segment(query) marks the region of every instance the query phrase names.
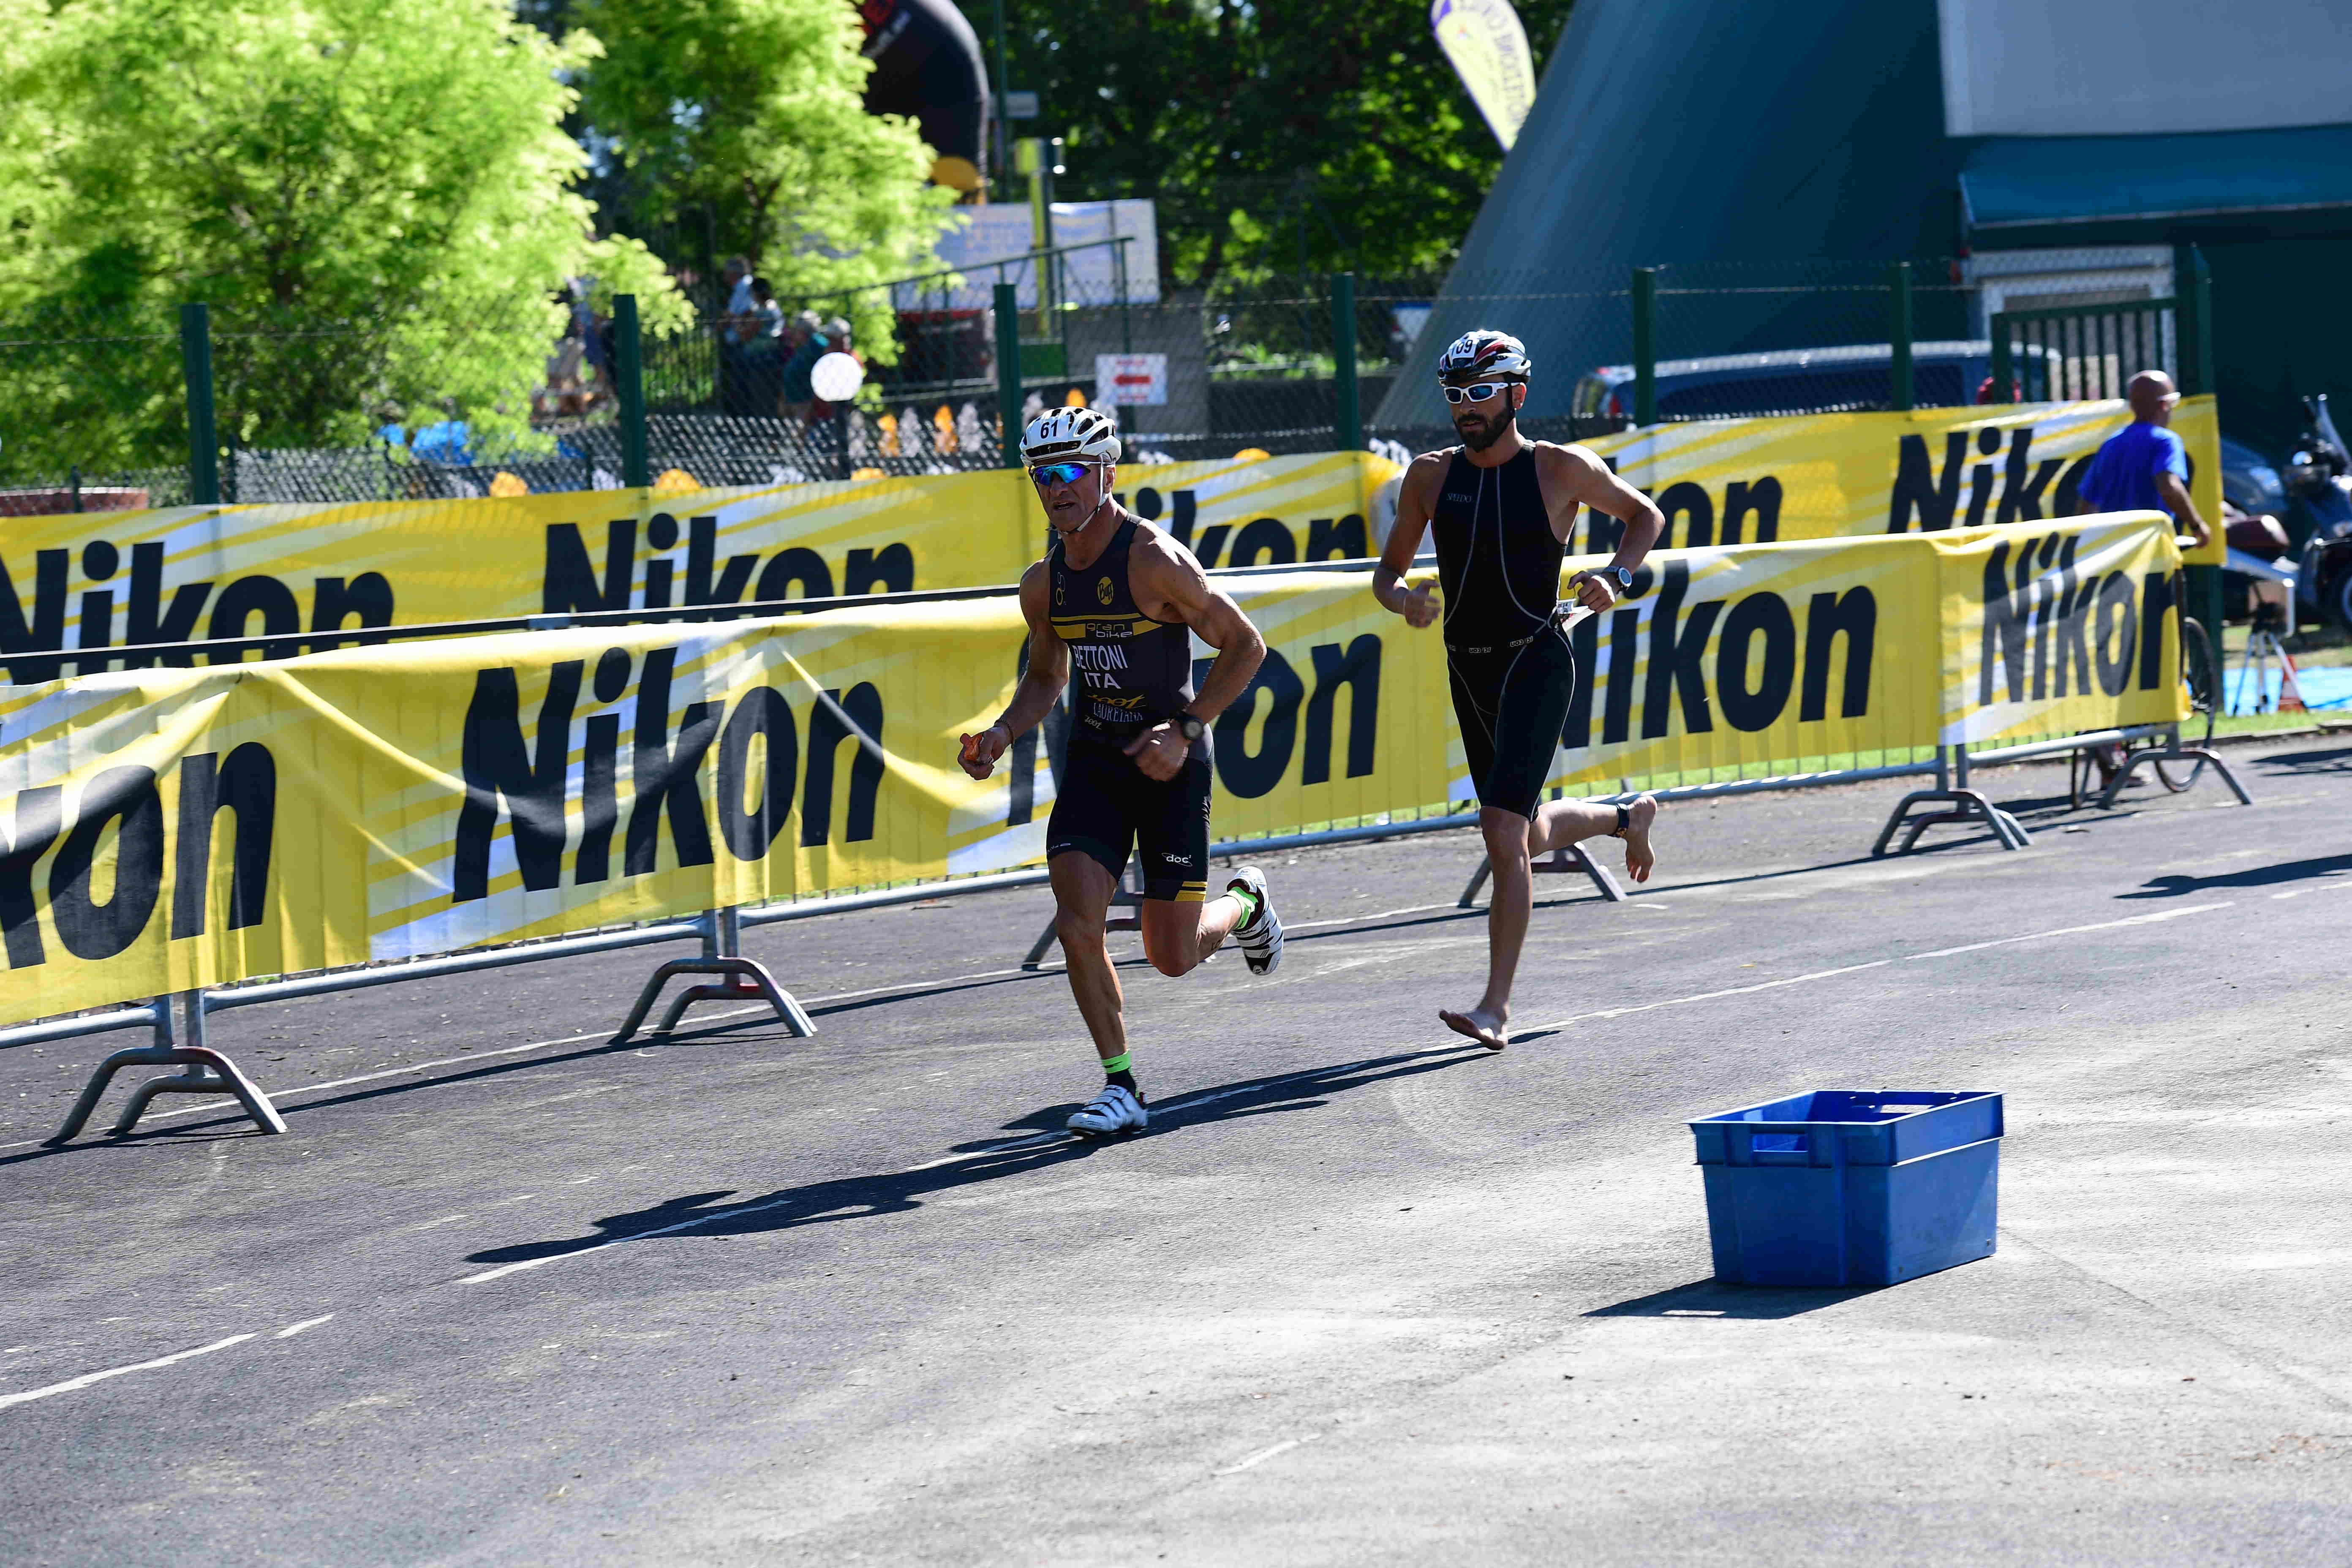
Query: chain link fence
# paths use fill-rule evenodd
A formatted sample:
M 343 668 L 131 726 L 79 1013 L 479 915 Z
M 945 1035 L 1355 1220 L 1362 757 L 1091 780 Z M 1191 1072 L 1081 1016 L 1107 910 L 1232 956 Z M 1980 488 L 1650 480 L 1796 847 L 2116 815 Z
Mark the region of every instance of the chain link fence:
M 1475 291 L 1438 278 L 1285 278 L 1202 291 L 1158 290 L 1129 276 L 1125 243 L 1114 239 L 814 298 L 705 302 L 654 312 L 631 338 L 612 302 L 572 290 L 491 319 L 323 321 L 283 312 L 216 312 L 196 329 L 207 355 L 217 482 L 210 496 L 192 473 L 191 338 L 182 317 L 152 309 L 0 321 L 0 514 L 225 501 L 349 501 L 614 489 L 632 479 L 632 434 L 643 433 L 640 484 L 754 485 L 963 470 L 1002 465 L 998 415 L 1010 393 L 1029 418 L 1047 405 L 1087 403 L 1117 415 L 1131 463 L 1223 458 L 1368 445 L 1396 457 L 1454 439 L 1431 372 L 1442 343 L 1473 324 L 1510 330 L 1535 346 L 1541 368 L 1520 423 L 1539 438 L 1587 438 L 1635 422 L 1894 407 L 1906 349 L 1911 406 L 1995 400 L 1994 316 L 2001 315 L 2010 386 L 2032 394 L 2092 395 L 2140 367 L 2184 371 L 2169 252 L 2147 247 L 1923 261 L 1667 265 L 1612 278 L 1548 274 Z M 2128 313 L 2136 333 L 2085 348 L 2044 320 L 2096 305 Z M 863 384 L 841 404 L 816 396 L 815 362 L 838 351 L 861 361 Z M 1012 288 L 1018 320 L 999 338 L 997 286 Z M 1018 365 L 999 364 L 999 342 L 1017 342 Z
M 175 321 L 127 312 L 0 321 L 0 515 L 139 509 L 185 503 L 191 497 L 180 337 Z

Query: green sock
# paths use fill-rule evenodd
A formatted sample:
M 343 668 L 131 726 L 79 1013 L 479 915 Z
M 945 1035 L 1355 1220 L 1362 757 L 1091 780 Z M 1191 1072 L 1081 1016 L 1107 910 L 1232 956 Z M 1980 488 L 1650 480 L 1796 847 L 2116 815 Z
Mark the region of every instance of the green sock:
M 1228 887 L 1227 893 L 1242 904 L 1243 915 L 1237 925 L 1247 925 L 1257 918 L 1260 907 L 1259 896 L 1243 885 L 1237 883 Z

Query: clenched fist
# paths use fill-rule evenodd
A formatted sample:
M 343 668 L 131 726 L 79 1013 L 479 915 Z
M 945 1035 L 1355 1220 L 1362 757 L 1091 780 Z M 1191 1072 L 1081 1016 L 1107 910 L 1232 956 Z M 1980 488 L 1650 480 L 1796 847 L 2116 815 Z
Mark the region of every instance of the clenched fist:
M 977 734 L 965 733 L 961 736 L 960 764 L 971 777 L 983 781 L 992 775 L 995 763 L 1010 746 L 1013 738 L 1003 725 L 995 725 Z

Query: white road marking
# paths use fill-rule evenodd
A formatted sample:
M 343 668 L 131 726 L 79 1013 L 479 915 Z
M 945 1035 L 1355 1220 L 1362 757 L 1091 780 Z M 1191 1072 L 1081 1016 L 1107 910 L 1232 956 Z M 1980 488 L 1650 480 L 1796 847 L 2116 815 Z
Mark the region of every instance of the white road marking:
M 273 1337 L 281 1340 L 289 1339 L 308 1330 L 331 1321 L 336 1314 L 329 1313 L 293 1324 L 277 1332 Z
M 1318 1435 L 1284 1441 L 1250 1455 L 1232 1465 L 1211 1472 L 1214 1476 L 1227 1476 L 1242 1472 L 1317 1439 Z
M 906 1168 L 902 1173 L 912 1173 L 956 1163 L 985 1154 L 1015 1151 L 1064 1139 L 1069 1136 L 1066 1131 L 1053 1131 L 1020 1138 L 979 1145 L 973 1148 Z
M 2223 901 L 2152 912 L 2103 922 L 2051 930 L 1838 967 L 1739 987 L 1727 988 L 1629 1006 L 1586 1013 L 1533 1027 L 1533 1032 L 1559 1029 L 1579 1022 L 1612 1019 L 1662 1008 L 1791 986 L 1896 963 L 1946 957 L 2006 945 L 2041 941 L 2061 936 L 2154 923 L 2231 907 L 2233 901 Z
M 2233 900 L 2167 910 L 2103 922 L 2046 931 L 1905 955 L 1905 962 L 1916 962 L 2073 934 L 2160 922 L 2182 917 L 2232 907 Z
M 86 1388 L 102 1381 L 137 1372 L 156 1369 L 226 1349 L 257 1337 L 254 1333 L 243 1333 L 213 1343 L 155 1359 L 88 1373 L 51 1385 L 0 1396 L 0 1409 Z
M 1160 1103 L 1158 1108 L 1163 1110 L 1195 1109 L 1247 1094 L 1263 1091 L 1283 1080 L 1276 1079 L 1262 1079 L 1222 1089 L 1176 1097 Z M 1368 1058 L 1330 1068 L 1315 1069 L 1318 1077 L 1337 1075 L 1375 1065 L 1383 1058 Z
M 461 1213 L 446 1216 L 410 1227 L 412 1231 L 421 1231 L 457 1222 L 469 1217 L 468 1214 Z

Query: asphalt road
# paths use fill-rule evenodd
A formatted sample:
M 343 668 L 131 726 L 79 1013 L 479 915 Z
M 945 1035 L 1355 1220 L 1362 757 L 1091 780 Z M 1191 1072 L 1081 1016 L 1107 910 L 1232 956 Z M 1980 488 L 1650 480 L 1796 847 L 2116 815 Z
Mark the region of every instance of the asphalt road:
M 1951 829 L 1908 858 L 1866 858 L 1892 785 L 1675 807 L 1660 822 L 1661 878 L 1625 905 L 1545 881 L 1507 1053 L 1457 1048 L 1433 1010 L 1475 997 L 1484 922 L 1451 908 L 1475 855 L 1462 834 L 1278 857 L 1267 869 L 1293 934 L 1281 974 L 1255 980 L 1233 953 L 1181 981 L 1124 969 L 1150 1135 L 1098 1147 L 1052 1131 L 1098 1083 L 1061 976 L 1013 967 L 1048 910 L 1042 889 L 839 917 L 750 933 L 821 1025 L 806 1043 L 753 1017 L 645 1045 L 607 1039 L 658 949 L 254 1009 L 215 1018 L 215 1039 L 281 1098 L 291 1131 L 274 1139 L 184 1103 L 131 1139 L 39 1148 L 108 1038 L 1 1052 L 0 1560 L 12 1563 L 2352 1563 L 2352 1063 L 2343 1001 L 2352 945 L 2352 742 L 2331 737 L 2234 751 L 2258 805 L 2137 791 L 2106 816 L 2034 803 L 2063 772 L 1989 774 L 2038 834 L 2022 854 Z M 1999 1089 L 2009 1097 L 1998 1255 L 1885 1290 L 1773 1290 L 1713 1286 L 1686 1118 L 1813 1087 Z

